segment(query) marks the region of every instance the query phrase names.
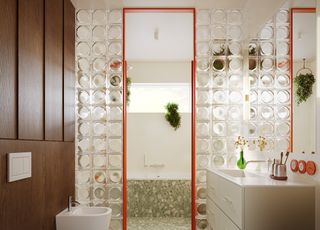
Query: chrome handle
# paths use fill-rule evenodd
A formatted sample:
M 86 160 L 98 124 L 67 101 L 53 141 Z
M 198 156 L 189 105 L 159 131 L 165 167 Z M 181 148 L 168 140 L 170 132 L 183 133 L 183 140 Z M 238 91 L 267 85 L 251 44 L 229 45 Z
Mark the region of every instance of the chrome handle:
M 72 201 L 72 205 L 73 203 L 76 207 L 76 205 L 80 205 L 81 204 L 77 201 Z
M 68 208 L 69 213 L 71 211 L 72 203 L 72 196 L 68 196 L 68 207 L 67 205 Z
M 71 211 L 72 207 L 75 206 L 80 205 L 80 203 L 79 202 L 74 200 L 73 202 L 72 197 L 73 196 L 68 196 L 68 211 Z

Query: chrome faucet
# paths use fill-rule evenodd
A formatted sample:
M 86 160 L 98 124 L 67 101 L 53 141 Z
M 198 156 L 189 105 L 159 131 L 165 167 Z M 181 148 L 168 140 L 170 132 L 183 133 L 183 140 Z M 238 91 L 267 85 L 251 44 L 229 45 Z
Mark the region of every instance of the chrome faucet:
M 272 164 L 272 160 L 270 159 L 266 160 L 251 160 L 246 162 L 244 166 L 245 169 L 249 163 L 267 163 L 268 165 L 268 172 L 271 164 Z
M 74 200 L 73 202 L 72 197 L 73 196 L 68 196 L 68 212 L 70 212 L 73 206 L 80 205 L 80 203 L 79 202 Z

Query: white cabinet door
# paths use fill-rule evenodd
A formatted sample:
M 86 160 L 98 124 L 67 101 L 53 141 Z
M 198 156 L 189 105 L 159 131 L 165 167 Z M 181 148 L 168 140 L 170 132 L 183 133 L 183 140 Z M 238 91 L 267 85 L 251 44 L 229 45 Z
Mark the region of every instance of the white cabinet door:
M 207 188 L 208 194 L 208 198 L 212 199 L 221 210 L 235 223 L 240 227 L 244 226 L 243 225 L 243 189 L 239 186 L 215 174 L 211 172 L 207 172 L 208 178 Z
M 212 230 L 241 230 L 223 213 L 211 199 L 207 199 L 207 203 L 208 208 L 207 213 L 207 217 L 209 225 L 210 226 Z

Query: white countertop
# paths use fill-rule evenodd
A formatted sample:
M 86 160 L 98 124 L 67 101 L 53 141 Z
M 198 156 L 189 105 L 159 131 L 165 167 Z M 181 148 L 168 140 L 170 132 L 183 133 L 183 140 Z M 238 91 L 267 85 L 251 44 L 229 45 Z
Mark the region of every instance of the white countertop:
M 239 169 L 219 168 L 209 168 L 208 171 L 220 176 L 231 182 L 236 184 L 242 187 L 272 187 L 276 186 L 281 187 L 315 187 L 316 185 L 315 183 L 309 182 L 304 182 L 296 180 L 292 178 L 288 177 L 288 180 L 284 181 L 277 180 L 271 179 L 269 175 L 267 174 L 254 171 L 243 170 L 244 174 L 247 176 L 243 177 L 237 177 L 231 176 L 223 172 L 224 171 L 230 171 L 235 170 L 239 171 Z

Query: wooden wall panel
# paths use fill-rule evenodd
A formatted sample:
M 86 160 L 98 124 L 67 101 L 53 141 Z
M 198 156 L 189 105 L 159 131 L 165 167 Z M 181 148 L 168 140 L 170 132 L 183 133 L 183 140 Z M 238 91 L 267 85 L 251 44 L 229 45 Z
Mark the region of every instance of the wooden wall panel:
M 53 142 L 33 141 L 0 140 L 0 230 L 24 230 L 28 229 L 37 230 L 55 230 L 55 215 L 67 207 L 67 195 L 74 195 L 74 143 Z M 22 151 L 32 151 L 32 178 L 9 183 L 7 183 L 6 174 L 7 167 L 6 164 L 6 157 L 8 152 L 19 152 Z
M 74 152 L 74 148 L 73 143 L 65 143 L 60 145 L 53 151 L 48 152 L 46 156 L 46 175 L 55 175 L 50 180 L 46 181 L 45 188 L 45 192 L 47 198 L 51 201 L 47 205 L 45 226 L 44 229 L 51 229 L 55 222 L 55 215 L 67 207 L 67 199 L 69 195 L 74 197 L 75 179 L 75 169 Z
M 75 183 L 74 174 L 75 166 L 74 151 L 74 143 L 58 142 L 64 140 L 63 125 L 68 128 L 65 133 L 68 141 L 74 141 L 74 8 L 69 0 L 6 0 L 0 0 L 0 10 L 3 17 L 0 21 L 0 127 L 0 230 L 55 230 L 55 215 L 67 207 L 67 195 L 74 195 Z M 24 151 L 32 151 L 32 178 L 9 183 L 7 183 L 7 165 L 6 160 L 8 152 L 21 152 Z M 22 140 L 4 140 L 3 138 L 18 138 Z M 38 141 L 46 138 L 55 141 Z M 64 23 L 64 17 L 69 21 Z M 67 118 L 64 124 L 64 114 Z M 64 73 L 67 77 L 63 78 Z
M 74 141 L 75 137 L 75 92 L 74 90 L 75 86 L 75 10 L 70 0 L 64 0 L 64 141 Z
M 14 139 L 17 138 L 17 1 L 9 1 L 1 0 L 0 3 L 1 14 L 0 27 L 0 55 L 1 53 L 0 62 L 0 84 L 1 88 L 0 93 L 0 138 L 10 138 Z
M 19 0 L 19 24 L 18 55 L 18 83 L 19 87 L 18 108 L 19 139 L 23 139 L 42 140 L 44 137 L 44 89 L 44 13 L 44 0 Z
M 63 141 L 63 0 L 45 0 L 45 140 L 50 140 Z

